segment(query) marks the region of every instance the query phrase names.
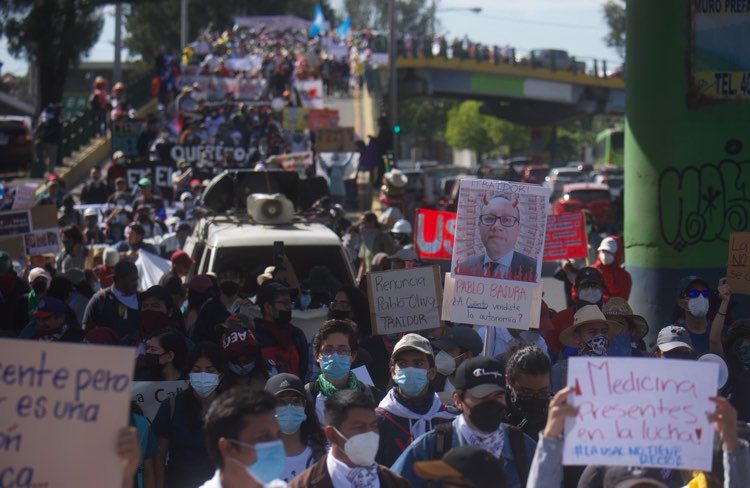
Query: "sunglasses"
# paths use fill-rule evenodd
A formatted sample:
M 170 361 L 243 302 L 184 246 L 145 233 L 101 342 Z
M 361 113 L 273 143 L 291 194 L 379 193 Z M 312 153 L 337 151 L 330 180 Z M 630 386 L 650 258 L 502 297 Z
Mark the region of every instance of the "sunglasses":
M 690 298 L 697 298 L 700 294 L 704 297 L 708 298 L 710 294 L 709 290 L 702 290 L 692 289 L 685 292 L 686 296 Z

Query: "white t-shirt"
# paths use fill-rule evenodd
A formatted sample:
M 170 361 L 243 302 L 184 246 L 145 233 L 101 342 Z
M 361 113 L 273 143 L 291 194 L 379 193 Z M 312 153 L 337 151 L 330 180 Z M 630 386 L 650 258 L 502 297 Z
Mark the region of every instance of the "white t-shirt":
M 307 468 L 307 464 L 312 454 L 312 449 L 308 446 L 299 454 L 294 456 L 287 456 L 283 471 L 279 478 L 285 482 L 289 482 Z

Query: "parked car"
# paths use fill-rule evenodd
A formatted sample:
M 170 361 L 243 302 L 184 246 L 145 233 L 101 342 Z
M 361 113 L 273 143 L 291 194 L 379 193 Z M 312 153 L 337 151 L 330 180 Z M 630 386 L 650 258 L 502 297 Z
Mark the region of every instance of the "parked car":
M 28 171 L 34 159 L 34 147 L 31 123 L 31 118 L 22 116 L 0 116 L 0 173 Z
M 525 183 L 538 184 L 542 184 L 549 173 L 550 169 L 548 165 L 538 165 L 529 165 L 524 167 L 523 171 L 521 175 L 521 181 Z
M 606 185 L 593 183 L 574 183 L 563 186 L 562 196 L 553 203 L 552 209 L 552 213 L 559 214 L 577 212 L 585 209 L 591 213 L 595 224 L 604 229 L 609 228 L 614 222 L 614 213 L 612 205 L 612 198 L 609 187 Z
M 599 166 L 595 166 L 594 170 L 591 174 L 590 178 L 592 182 L 600 184 L 606 184 L 609 188 L 612 195 L 613 199 L 620 199 L 624 181 L 624 171 L 622 167 L 613 165 L 601 165 Z
M 563 189 L 564 185 L 572 183 L 585 181 L 586 179 L 582 172 L 576 168 L 568 167 L 562 167 L 558 168 L 553 168 L 542 185 L 550 189 L 550 201 L 553 201 L 559 197 Z

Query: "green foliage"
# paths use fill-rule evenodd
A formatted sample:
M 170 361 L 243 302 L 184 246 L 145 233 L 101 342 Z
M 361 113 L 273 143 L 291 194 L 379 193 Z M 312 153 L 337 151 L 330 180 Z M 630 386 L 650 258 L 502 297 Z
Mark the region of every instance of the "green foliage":
M 129 34 L 125 41 L 125 45 L 131 53 L 140 55 L 145 63 L 152 64 L 159 49 L 163 46 L 167 53 L 179 53 L 180 33 L 180 0 L 164 0 L 159 2 L 134 3 L 126 16 L 125 27 Z M 188 0 L 188 39 L 195 39 L 200 31 L 211 25 L 215 29 L 231 28 L 235 15 L 279 15 L 284 14 L 295 15 L 305 19 L 312 19 L 314 8 L 319 0 L 223 0 L 219 2 Z M 335 25 L 335 14 L 327 0 L 320 0 L 325 18 Z
M 415 35 L 429 31 L 432 18 L 431 0 L 395 0 L 396 9 L 395 16 L 396 31 L 402 33 L 408 33 Z M 344 7 L 349 15 L 354 29 L 360 29 L 366 27 L 387 31 L 389 26 L 388 19 L 388 0 L 344 0 Z
M 610 30 L 603 40 L 606 42 L 607 46 L 615 48 L 623 60 L 625 56 L 626 22 L 626 4 L 625 0 L 609 0 L 603 5 L 602 10 L 605 19 Z
M 7 38 L 9 52 L 15 56 L 22 57 L 35 64 L 38 69 L 38 88 L 42 105 L 60 101 L 69 67 L 78 63 L 81 59 L 96 42 L 103 26 L 103 18 L 97 10 L 102 2 L 98 0 L 2 0 L 0 4 L 0 33 Z
M 400 120 L 403 132 L 406 134 L 424 138 L 429 142 L 445 131 L 446 120 L 449 110 L 457 105 L 455 101 L 448 99 L 437 99 L 426 97 L 408 98 L 401 103 L 399 108 Z
M 484 115 L 478 112 L 482 102 L 474 101 L 465 101 L 448 111 L 445 134 L 447 144 L 460 149 L 471 149 L 475 151 L 479 160 L 499 153 L 501 146 L 507 146 L 512 153 L 528 149 L 530 135 L 527 127 L 522 126 L 490 116 Z

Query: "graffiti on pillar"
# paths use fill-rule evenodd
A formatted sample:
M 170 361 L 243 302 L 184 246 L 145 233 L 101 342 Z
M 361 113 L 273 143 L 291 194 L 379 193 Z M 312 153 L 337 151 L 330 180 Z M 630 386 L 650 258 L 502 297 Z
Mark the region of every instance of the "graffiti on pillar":
M 661 235 L 665 242 L 677 251 L 681 251 L 688 247 L 699 243 L 726 242 L 731 231 L 746 230 L 750 222 L 750 160 L 738 160 L 742 149 L 742 143 L 736 139 L 731 139 L 724 144 L 727 157 L 718 162 L 686 167 L 674 167 L 666 169 L 659 175 L 659 218 Z

